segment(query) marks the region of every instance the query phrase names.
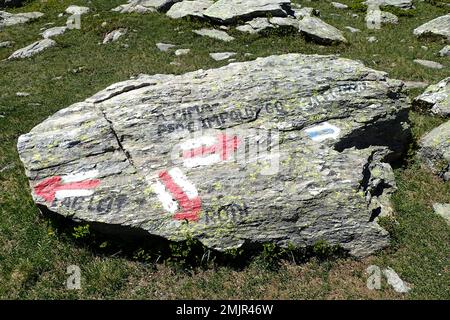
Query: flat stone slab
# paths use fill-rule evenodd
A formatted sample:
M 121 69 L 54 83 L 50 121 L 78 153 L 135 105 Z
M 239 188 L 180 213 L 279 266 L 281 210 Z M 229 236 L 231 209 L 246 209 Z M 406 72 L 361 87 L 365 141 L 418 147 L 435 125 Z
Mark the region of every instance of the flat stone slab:
M 0 11 L 0 29 L 13 25 L 26 23 L 30 21 L 35 20 L 43 16 L 45 14 L 38 12 L 31 12 L 14 14 L 6 12 L 7 11 Z
M 436 18 L 422 25 L 415 29 L 414 28 L 413 34 L 420 37 L 432 36 L 437 37 L 441 37 L 445 39 L 450 43 L 450 12 L 449 14 Z
M 42 37 L 46 39 L 47 38 L 51 38 L 60 35 L 61 35 L 69 28 L 66 26 L 62 26 L 58 27 L 54 27 L 47 29 L 41 33 Z
M 414 62 L 419 64 L 425 67 L 433 69 L 441 69 L 445 67 L 441 64 L 437 62 L 428 60 L 419 59 L 415 59 Z
M 342 32 L 336 28 L 328 24 L 316 17 L 312 16 L 304 16 L 299 22 L 299 30 L 302 34 L 316 42 L 323 44 L 340 43 L 346 43 L 347 41 Z
M 450 116 L 450 77 L 445 79 L 434 85 L 429 86 L 423 93 L 414 99 L 414 104 L 421 108 L 430 109 L 432 113 L 437 115 L 444 116 Z
M 37 41 L 27 46 L 16 51 L 8 57 L 8 60 L 19 59 L 28 58 L 37 54 L 57 44 L 56 43 L 55 41 L 51 39 L 42 39 L 44 40 Z
M 84 101 L 59 111 L 18 139 L 18 150 L 36 203 L 66 217 L 106 227 L 125 227 L 174 241 L 183 241 L 190 237 L 197 239 L 210 248 L 221 251 L 234 248 L 248 248 L 265 243 L 281 245 L 309 246 L 319 241 L 340 245 L 356 257 L 366 256 L 389 245 L 389 234 L 376 223 L 376 216 L 392 209 L 384 197 L 396 189 L 392 169 L 386 161 L 397 158 L 408 143 L 409 129 L 406 123 L 409 107 L 406 97 L 401 94 L 402 81 L 389 79 L 386 73 L 367 68 L 362 63 L 333 56 L 287 54 L 231 64 L 217 69 L 201 70 L 180 75 L 142 75 L 137 78 L 114 84 Z
M 256 17 L 269 16 L 279 16 L 283 17 L 287 16 L 287 11 L 290 7 L 290 0 L 218 0 L 204 12 L 204 16 L 216 21 L 223 23 L 230 23 L 242 19 L 251 19 Z
M 225 60 L 230 58 L 236 55 L 236 53 L 234 52 L 218 52 L 216 53 L 210 53 L 211 58 L 217 61 Z
M 450 180 L 450 121 L 447 121 L 422 137 L 419 142 L 420 148 L 418 152 L 418 155 L 425 165 L 429 167 L 433 172 L 446 180 Z
M 403 9 L 409 9 L 413 8 L 413 1 L 411 0 L 369 0 L 365 1 L 366 6 L 367 5 L 377 5 L 381 7 L 386 6 L 392 6 L 397 7 Z
M 170 9 L 172 5 L 183 0 L 129 0 L 127 4 L 119 5 L 111 10 L 122 13 L 133 13 L 131 12 L 140 13 L 144 13 L 160 11 L 166 11 Z
M 90 12 L 90 8 L 89 7 L 73 5 L 71 5 L 64 11 L 68 14 L 73 15 L 81 15 L 86 14 Z
M 193 32 L 201 36 L 204 36 L 223 41 L 228 42 L 234 40 L 235 38 L 229 35 L 224 31 L 215 29 L 202 28 L 202 29 L 197 30 L 193 30 Z
M 184 1 L 176 3 L 168 10 L 167 15 L 172 18 L 175 19 L 190 17 L 204 18 L 203 12 L 215 2 L 207 0 L 197 0 L 195 1 Z

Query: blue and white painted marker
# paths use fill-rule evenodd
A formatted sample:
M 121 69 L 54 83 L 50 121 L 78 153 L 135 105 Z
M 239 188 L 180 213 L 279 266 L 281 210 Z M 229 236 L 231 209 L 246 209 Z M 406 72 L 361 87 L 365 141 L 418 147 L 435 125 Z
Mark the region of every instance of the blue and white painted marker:
M 320 142 L 330 138 L 335 139 L 337 139 L 339 135 L 341 130 L 338 127 L 331 124 L 327 122 L 323 122 L 323 123 L 307 129 L 305 131 L 306 133 L 313 141 Z

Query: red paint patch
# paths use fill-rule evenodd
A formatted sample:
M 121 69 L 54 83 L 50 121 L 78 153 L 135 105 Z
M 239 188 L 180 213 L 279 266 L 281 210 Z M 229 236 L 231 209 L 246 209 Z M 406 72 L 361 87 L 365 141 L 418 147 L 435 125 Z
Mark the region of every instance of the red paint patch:
M 177 185 L 167 171 L 163 171 L 159 173 L 159 177 L 169 191 L 172 195 L 178 202 L 183 211 L 175 214 L 174 217 L 175 220 L 182 220 L 197 221 L 199 218 L 199 213 L 201 210 L 201 200 L 198 196 L 193 199 L 189 199 L 186 193 L 182 189 L 179 185 Z
M 62 190 L 70 190 L 87 189 L 91 189 L 95 188 L 100 184 L 100 180 L 97 179 L 71 183 L 66 184 L 62 184 L 61 181 L 62 180 L 61 176 L 56 176 L 47 179 L 41 182 L 33 188 L 36 195 L 40 196 L 48 202 L 54 202 L 56 192 Z
M 203 146 L 189 150 L 183 152 L 183 158 L 192 158 L 205 155 L 219 153 L 222 160 L 227 160 L 229 155 L 237 150 L 239 144 L 239 140 L 237 136 L 228 137 L 224 134 L 219 134 L 217 143 L 211 146 Z

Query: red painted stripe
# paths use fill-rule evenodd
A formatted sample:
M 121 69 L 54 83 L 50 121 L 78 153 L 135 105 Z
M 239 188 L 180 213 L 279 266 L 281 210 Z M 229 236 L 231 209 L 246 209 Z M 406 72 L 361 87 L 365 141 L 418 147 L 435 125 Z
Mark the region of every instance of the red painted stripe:
M 197 197 L 191 200 L 182 189 L 181 187 L 177 185 L 167 171 L 165 170 L 159 173 L 159 177 L 169 191 L 172 195 L 178 202 L 183 210 L 183 212 L 174 215 L 174 219 L 178 220 L 182 220 L 186 219 L 192 221 L 197 221 L 199 218 L 198 214 L 201 209 L 201 201 L 199 197 Z
M 218 143 L 214 145 L 210 146 L 203 146 L 189 150 L 183 151 L 183 158 L 192 158 L 198 156 L 202 156 L 206 154 L 213 154 L 220 151 L 221 160 L 226 160 L 228 157 L 228 152 L 229 148 L 233 153 L 237 150 L 239 143 L 238 137 L 234 136 L 230 138 L 223 134 L 219 134 L 218 137 Z
M 64 190 L 91 189 L 96 188 L 100 184 L 100 180 L 96 179 L 77 182 L 65 184 L 64 185 L 61 183 L 62 179 L 61 176 L 57 176 L 46 179 L 34 187 L 34 190 L 37 195 L 43 198 L 48 202 L 52 202 L 55 198 L 55 194 L 57 191 Z

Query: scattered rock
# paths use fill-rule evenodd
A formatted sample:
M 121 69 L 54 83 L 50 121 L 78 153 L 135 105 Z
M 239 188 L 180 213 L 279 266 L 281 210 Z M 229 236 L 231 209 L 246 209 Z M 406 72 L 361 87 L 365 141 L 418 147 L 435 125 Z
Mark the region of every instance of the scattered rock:
M 67 26 L 62 26 L 60 27 L 54 27 L 47 29 L 41 34 L 44 39 L 45 37 L 45 39 L 60 35 L 64 33 L 67 29 Z
M 227 42 L 234 40 L 234 37 L 233 37 L 229 35 L 224 31 L 215 29 L 211 29 L 204 28 L 197 30 L 193 30 L 193 32 L 201 36 L 205 36 L 219 40 L 221 40 Z
M 217 53 L 210 53 L 211 58 L 217 61 L 225 60 L 232 57 L 233 56 L 237 55 L 236 54 L 235 52 L 221 52 Z
M 432 172 L 446 180 L 450 180 L 450 121 L 447 121 L 422 137 L 419 142 L 420 148 L 418 152 L 418 156 L 427 167 L 429 167 Z
M 429 60 L 415 59 L 414 62 L 419 64 L 428 68 L 437 69 L 441 69 L 445 67 L 441 64 L 437 62 L 431 61 Z
M 411 0 L 369 0 L 365 1 L 366 6 L 367 5 L 377 5 L 381 7 L 384 6 L 392 6 L 397 7 L 403 9 L 409 9 L 413 8 L 413 1 Z
M 299 22 L 299 29 L 300 33 L 318 43 L 323 44 L 342 43 L 346 43 L 347 41 L 340 30 L 328 24 L 316 17 L 310 16 L 304 16 Z
M 129 13 L 133 12 L 140 13 L 144 13 L 160 11 L 164 12 L 170 9 L 172 5 L 182 0 L 131 0 L 126 4 L 124 4 L 112 9 L 112 11 L 116 11 L 122 13 Z
M 179 49 L 175 51 L 175 55 L 178 56 L 185 55 L 189 54 L 191 50 L 189 49 Z
M 425 109 L 430 110 L 433 114 L 446 117 L 450 115 L 450 77 L 445 79 L 434 85 L 429 86 L 421 95 L 417 97 L 413 100 L 413 104 L 417 107 L 421 109 Z
M 436 203 L 433 205 L 434 212 L 444 218 L 449 226 L 450 224 L 450 204 L 446 204 Z
M 300 19 L 304 17 L 314 16 L 319 17 L 320 15 L 320 11 L 310 7 L 304 7 L 302 8 L 293 10 L 293 15 L 298 19 Z
M 332 6 L 338 9 L 347 9 L 348 7 L 347 5 L 337 2 L 331 2 Z
M 297 19 L 290 17 L 274 17 L 269 19 L 269 22 L 273 25 L 277 27 L 291 27 L 296 29 L 294 30 L 298 30 L 299 28 L 299 22 Z
M 74 5 L 70 5 L 65 11 L 67 14 L 72 15 L 81 15 L 86 14 L 90 12 L 90 8 L 88 7 Z
M 415 81 L 403 81 L 404 83 L 404 90 L 419 89 L 426 88 L 428 85 L 429 84 L 425 82 Z
M 146 233 L 175 241 L 182 241 L 192 237 L 211 249 L 222 250 L 253 247 L 267 242 L 282 246 L 310 246 L 319 241 L 341 246 L 356 258 L 366 256 L 389 245 L 389 234 L 371 219 L 381 208 L 373 209 L 370 200 L 392 188 L 382 182 L 388 170 L 392 176 L 392 169 L 385 161 L 404 151 L 410 133 L 406 124 L 409 108 L 408 98 L 400 93 L 402 82 L 388 78 L 386 73 L 367 68 L 360 62 L 333 56 L 286 54 L 230 64 L 219 69 L 201 70 L 180 75 L 146 75 L 114 85 L 81 102 L 59 111 L 18 139 L 18 151 L 31 186 L 34 202 L 63 216 L 95 226 L 96 222 L 119 233 L 126 230 Z M 68 181 L 82 183 L 84 190 L 52 193 L 52 187 Z M 257 154 L 242 147 L 243 142 L 262 151 Z M 198 149 L 209 150 L 211 157 L 195 153 Z
M 445 56 L 450 56 L 450 45 L 445 46 L 440 52 L 439 50 L 439 55 L 444 57 Z
M 182 18 L 187 17 L 191 17 L 204 18 L 203 14 L 206 9 L 211 6 L 215 2 L 208 0 L 198 0 L 194 1 L 184 1 L 176 3 L 171 7 L 167 13 L 168 16 L 174 19 Z
M 176 47 L 176 45 L 167 43 L 157 43 L 156 45 L 159 50 L 165 52 L 166 52 L 175 47 Z
M 290 0 L 218 0 L 203 13 L 205 16 L 221 23 L 230 23 L 241 19 L 245 20 L 269 15 L 273 17 L 278 16 L 284 17 L 287 16 L 286 10 L 289 10 Z
M 106 44 L 117 41 L 119 38 L 127 33 L 127 29 L 123 28 L 119 28 L 108 33 L 107 34 L 104 38 L 102 43 L 105 44 Z
M 4 27 L 12 26 L 13 25 L 26 23 L 30 21 L 35 20 L 43 16 L 45 14 L 38 12 L 34 12 L 20 13 L 14 14 L 3 11 L 0 11 L 0 30 Z
M 370 43 L 373 43 L 378 42 L 377 38 L 374 36 L 369 36 L 371 37 L 367 37 L 367 41 Z
M 349 26 L 344 27 L 352 33 L 356 33 L 361 31 L 362 30 Z
M 383 273 L 387 279 L 388 284 L 392 286 L 395 291 L 399 293 L 406 293 L 410 291 L 410 286 L 399 277 L 399 275 L 391 268 L 389 267 L 385 269 L 384 268 Z
M 377 7 L 369 7 L 365 18 L 366 24 L 368 29 L 380 29 L 383 24 L 397 24 L 398 22 L 398 17 L 395 15 L 389 12 L 382 11 Z
M 1 173 L 7 170 L 13 169 L 15 166 L 15 164 L 11 163 L 7 165 L 6 166 L 0 169 L 0 173 Z
M 450 43 L 450 14 L 449 14 L 436 18 L 422 25 L 415 29 L 414 28 L 413 34 L 419 37 L 425 37 L 429 36 L 436 37 L 440 37 L 446 39 Z
M 26 97 L 30 95 L 30 93 L 26 92 L 16 92 L 16 96 L 21 97 Z
M 260 17 L 259 18 L 255 18 L 249 21 L 244 25 L 241 25 L 235 28 L 242 32 L 252 33 L 251 34 L 259 33 L 267 29 L 275 28 L 273 27 L 275 26 L 270 23 L 268 18 Z
M 140 13 L 142 14 L 151 12 L 155 12 L 157 11 L 155 8 L 151 7 L 146 7 L 142 5 L 140 5 L 138 1 L 134 1 L 136 2 L 127 3 L 127 4 L 120 5 L 112 9 L 111 10 L 111 11 L 123 13 Z
M 54 40 L 50 39 L 42 39 L 44 40 L 37 41 L 31 44 L 30 45 L 16 51 L 11 55 L 8 58 L 8 60 L 17 59 L 27 58 L 39 53 L 43 51 L 48 48 L 52 47 L 57 44 Z
M 0 42 L 0 48 L 7 48 L 12 46 L 13 42 L 11 41 L 2 41 L 4 42 Z

